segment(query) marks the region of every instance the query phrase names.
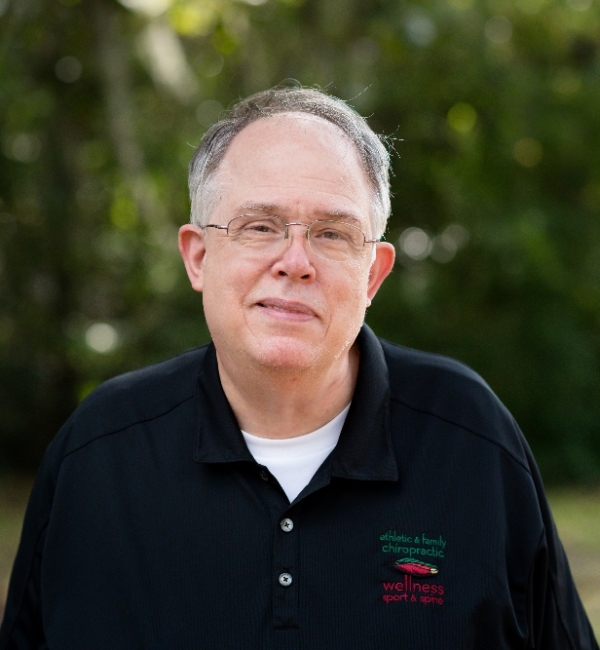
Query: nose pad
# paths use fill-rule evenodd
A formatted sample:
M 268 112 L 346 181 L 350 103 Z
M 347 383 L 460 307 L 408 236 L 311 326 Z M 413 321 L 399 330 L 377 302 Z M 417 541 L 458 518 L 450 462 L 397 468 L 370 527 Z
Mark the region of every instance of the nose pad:
M 284 238 L 287 242 L 287 248 L 291 247 L 293 241 L 293 237 L 290 232 L 290 226 L 300 226 L 304 228 L 303 237 L 306 243 L 305 245 L 312 251 L 312 247 L 310 245 L 309 234 L 309 224 L 299 223 L 290 223 L 286 224 L 286 228 Z
M 297 236 L 301 233 L 292 234 L 287 228 L 284 238 L 280 241 L 285 242 L 287 238 L 287 247 L 281 251 L 278 258 L 272 267 L 272 271 L 279 276 L 286 276 L 304 280 L 309 280 L 314 277 L 315 271 L 311 260 L 312 256 L 308 238 L 308 228 L 307 224 L 299 223 L 289 224 L 290 225 L 304 226 L 304 242 Z M 294 239 L 299 239 L 298 243 L 294 244 Z M 292 245 L 295 245 L 292 251 Z

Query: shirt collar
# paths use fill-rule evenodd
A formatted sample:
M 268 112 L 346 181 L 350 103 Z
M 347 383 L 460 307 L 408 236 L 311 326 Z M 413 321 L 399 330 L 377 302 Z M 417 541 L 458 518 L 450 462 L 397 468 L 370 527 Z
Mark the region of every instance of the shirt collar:
M 398 469 L 391 439 L 389 419 L 389 385 L 388 370 L 381 344 L 368 326 L 363 325 L 357 338 L 360 354 L 359 372 L 350 410 L 346 419 L 339 441 L 331 456 L 330 476 L 356 480 L 375 480 L 394 481 L 398 479 Z M 254 460 L 246 445 L 234 415 L 223 391 L 219 375 L 215 348 L 211 342 L 207 350 L 199 373 L 196 391 L 198 431 L 194 460 L 203 463 L 222 463 Z

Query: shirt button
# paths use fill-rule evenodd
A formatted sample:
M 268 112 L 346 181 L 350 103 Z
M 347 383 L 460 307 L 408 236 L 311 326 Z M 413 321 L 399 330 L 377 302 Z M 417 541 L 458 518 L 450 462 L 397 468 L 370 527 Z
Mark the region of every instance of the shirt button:
M 279 576 L 278 580 L 281 586 L 287 587 L 291 585 L 292 583 L 292 576 L 288 573 L 281 573 Z
M 280 526 L 283 531 L 287 533 L 287 532 L 291 532 L 294 526 L 293 521 L 289 518 L 285 518 L 280 522 Z
M 269 475 L 267 471 L 265 469 L 261 469 L 259 473 L 260 476 L 264 481 L 268 481 L 269 479 Z

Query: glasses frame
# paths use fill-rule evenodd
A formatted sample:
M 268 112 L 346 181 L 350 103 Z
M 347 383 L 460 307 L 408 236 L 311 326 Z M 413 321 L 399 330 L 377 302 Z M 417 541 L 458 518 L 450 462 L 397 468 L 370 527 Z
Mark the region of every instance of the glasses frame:
M 305 228 L 304 236 L 309 245 L 311 250 L 317 255 L 323 259 L 331 261 L 345 261 L 325 257 L 313 248 L 311 242 L 309 235 L 310 227 L 315 223 L 326 223 L 339 224 L 341 223 L 358 231 L 363 236 L 363 247 L 367 244 L 374 244 L 379 243 L 382 239 L 367 239 L 366 235 L 359 227 L 344 221 L 339 221 L 332 219 L 317 219 L 308 223 L 298 222 L 286 222 L 282 217 L 272 214 L 262 214 L 258 215 L 246 214 L 241 214 L 230 220 L 226 225 L 208 224 L 200 226 L 202 229 L 213 228 L 220 230 L 225 230 L 229 237 L 229 228 L 232 222 L 241 217 L 256 217 L 257 219 L 266 218 L 276 218 L 284 224 L 285 230 L 283 241 L 289 240 L 289 226 L 301 226 Z

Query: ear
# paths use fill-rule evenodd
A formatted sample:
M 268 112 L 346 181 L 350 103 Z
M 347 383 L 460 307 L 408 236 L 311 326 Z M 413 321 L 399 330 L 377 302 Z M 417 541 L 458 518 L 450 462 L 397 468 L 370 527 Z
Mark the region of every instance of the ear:
M 192 288 L 196 291 L 203 292 L 204 270 L 204 265 L 206 253 L 204 230 L 192 224 L 186 224 L 179 229 L 179 250 L 183 260 Z
M 395 250 L 393 245 L 388 242 L 378 242 L 375 246 L 375 258 L 371 265 L 367 290 L 367 294 L 369 301 L 373 299 L 382 283 L 392 270 L 395 262 Z

